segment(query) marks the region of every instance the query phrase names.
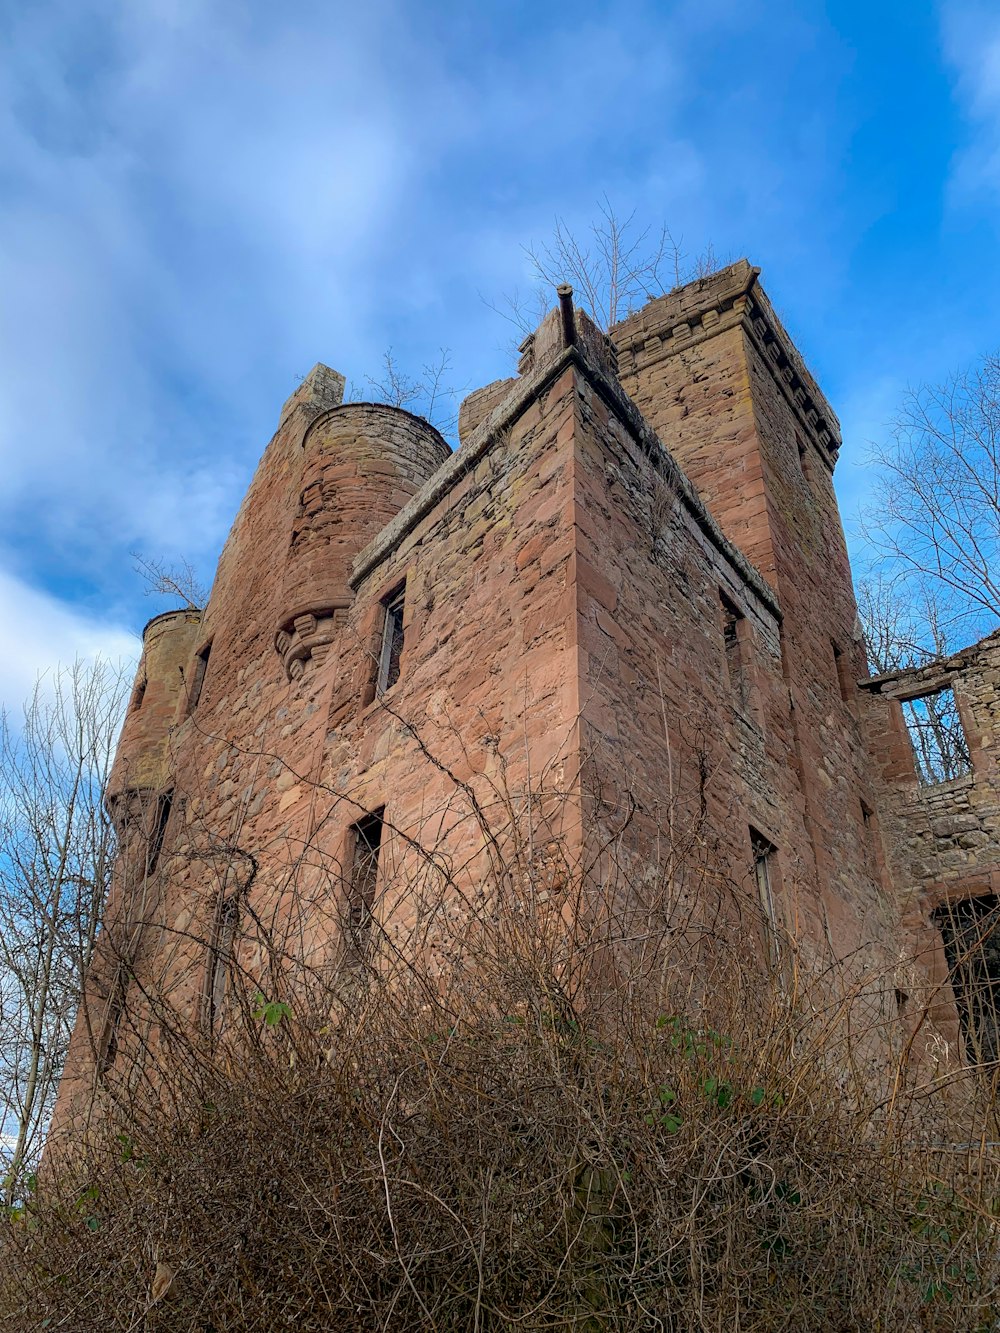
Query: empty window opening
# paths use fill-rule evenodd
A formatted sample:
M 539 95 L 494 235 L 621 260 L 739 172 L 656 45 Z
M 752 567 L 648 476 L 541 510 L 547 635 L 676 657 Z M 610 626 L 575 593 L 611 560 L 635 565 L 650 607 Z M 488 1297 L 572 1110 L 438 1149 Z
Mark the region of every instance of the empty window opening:
M 901 1017 L 904 1016 L 909 997 L 905 991 L 896 986 L 894 992 L 898 1015 Z
M 745 618 L 736 606 L 724 593 L 720 593 L 720 597 L 723 615 L 723 637 L 726 665 L 730 686 L 740 708 L 745 708 L 747 702 L 748 686 L 744 653 Z
M 98 1061 L 98 1073 L 104 1075 L 115 1062 L 119 1050 L 121 1025 L 124 1014 L 127 989 L 127 973 L 123 964 L 118 962 L 101 1040 Z
M 768 932 L 771 961 L 776 963 L 778 956 L 778 920 L 776 911 L 774 894 L 777 848 L 765 837 L 752 827 L 750 833 L 755 878 L 758 895 Z
M 932 785 L 958 778 L 971 771 L 971 757 L 952 688 L 946 687 L 931 694 L 901 701 L 903 716 L 913 751 L 919 781 L 925 785 Z
M 207 992 L 207 1013 L 209 1033 L 217 1032 L 221 1024 L 221 1017 L 233 955 L 233 951 L 239 922 L 239 903 L 237 894 L 232 894 L 222 900 L 209 961 Z
M 166 792 L 157 798 L 154 824 L 148 846 L 146 861 L 146 874 L 152 874 L 156 867 L 162 850 L 167 826 L 172 806 L 173 792 Z
M 197 654 L 195 658 L 191 683 L 188 699 L 188 713 L 193 712 L 198 705 L 202 694 L 212 646 L 210 640 Z
M 129 711 L 136 712 L 141 709 L 147 685 L 147 681 L 144 675 L 136 682 L 131 701 Z
M 383 693 L 392 687 L 399 678 L 401 658 L 404 644 L 404 630 L 403 626 L 405 585 L 396 590 L 385 602 L 385 617 L 378 669 L 377 684 L 378 693 Z
M 378 874 L 379 854 L 383 829 L 383 808 L 369 814 L 352 826 L 350 854 L 351 862 L 348 902 L 348 925 L 350 934 L 356 947 L 363 947 L 370 933 Z
M 949 972 L 958 1008 L 968 1062 L 974 1064 L 996 1061 L 1000 1056 L 1000 900 L 994 894 L 942 905 L 934 914 L 942 935 Z
M 847 704 L 852 705 L 855 698 L 856 686 L 851 676 L 849 663 L 846 656 L 835 641 L 831 641 L 831 645 L 841 698 Z

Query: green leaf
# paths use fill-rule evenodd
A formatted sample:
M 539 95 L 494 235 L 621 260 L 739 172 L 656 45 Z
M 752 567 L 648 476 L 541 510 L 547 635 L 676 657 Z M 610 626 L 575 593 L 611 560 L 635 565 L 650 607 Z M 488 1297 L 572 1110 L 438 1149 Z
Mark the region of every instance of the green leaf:
M 284 1002 L 274 1001 L 268 1001 L 261 991 L 255 992 L 253 1016 L 258 1021 L 262 1019 L 268 1027 L 275 1027 L 283 1020 L 291 1017 L 292 1011 L 290 1005 Z
M 750 1101 L 754 1107 L 759 1107 L 765 1099 L 766 1093 L 764 1089 L 760 1087 L 757 1087 L 752 1090 Z

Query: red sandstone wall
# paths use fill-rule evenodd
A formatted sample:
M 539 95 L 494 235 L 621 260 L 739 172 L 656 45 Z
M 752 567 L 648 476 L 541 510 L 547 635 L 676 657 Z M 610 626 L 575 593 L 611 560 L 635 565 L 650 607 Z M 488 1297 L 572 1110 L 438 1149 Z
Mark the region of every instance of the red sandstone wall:
M 874 807 L 874 775 L 856 720 L 858 704 L 852 681 L 868 673 L 858 633 L 850 571 L 830 475 L 840 442 L 836 421 L 755 282 L 756 272 L 742 262 L 651 304 L 614 331 L 624 386 L 689 475 L 724 532 L 760 570 L 777 595 L 782 614 L 778 676 L 764 674 L 772 715 L 765 727 L 771 762 L 787 767 L 797 791 L 779 800 L 780 818 L 760 830 L 792 857 L 797 882 L 811 884 L 814 898 L 802 923 L 808 931 L 829 931 L 839 950 L 851 941 L 886 940 L 893 926 L 893 907 L 881 890 L 880 849 L 863 821 L 861 800 Z
M 160 788 L 174 791 L 161 857 L 152 875 L 134 867 L 122 903 L 140 902 L 144 929 L 131 962 L 142 986 L 170 995 L 187 1022 L 203 1021 L 209 950 L 224 899 L 242 897 L 238 986 L 266 986 L 272 951 L 322 973 L 338 964 L 346 919 L 349 828 L 361 815 L 385 807 L 375 927 L 391 940 L 446 951 L 454 905 L 477 891 L 513 824 L 531 827 L 532 853 L 544 863 L 549 838 L 560 838 L 574 864 L 602 843 L 593 874 L 673 875 L 696 909 L 706 883 L 671 857 L 670 844 L 723 871 L 741 895 L 743 916 L 726 927 L 764 949 L 749 842 L 751 826 L 774 844 L 776 909 L 803 965 L 847 954 L 871 972 L 881 1006 L 896 921 L 877 839 L 861 818 L 861 799 L 875 809 L 877 784 L 858 728 L 851 676 L 863 673 L 844 546 L 829 476 L 837 446 L 833 418 L 744 265 L 652 304 L 615 332 L 624 383 L 663 441 L 612 381 L 606 343 L 581 321 L 577 345 L 567 350 L 557 314 L 528 342 L 521 379 L 476 401 L 469 422 L 488 409 L 490 423 L 454 456 L 430 427 L 396 408 L 340 404 L 341 378 L 319 367 L 286 406 L 224 551 L 210 602 L 191 642 L 170 728 L 122 742 L 132 767 L 155 751 Z M 399 681 L 377 698 L 374 683 L 386 597 L 405 581 L 405 639 Z M 80 1025 L 58 1115 L 93 1084 L 92 1042 Z M 132 989 L 125 1043 L 156 1039 L 156 1023 Z M 740 686 L 726 647 L 722 593 L 739 612 Z M 212 644 L 198 706 L 189 700 L 196 655 Z M 558 908 L 565 868 L 553 863 L 551 890 Z M 705 504 L 663 448 L 690 470 Z
M 578 555 L 584 748 L 594 771 L 593 787 L 604 795 L 599 827 L 612 830 L 627 790 L 640 802 L 623 840 L 634 865 L 649 874 L 665 861 L 668 826 L 677 846 L 723 869 L 743 896 L 743 930 L 760 949 L 761 912 L 752 872 L 751 826 L 777 847 L 774 888 L 780 926 L 796 937 L 796 963 L 807 970 L 836 955 L 854 955 L 855 969 L 884 974 L 894 923 L 873 881 L 872 867 L 851 826 L 839 845 L 846 861 L 836 879 L 819 876 L 807 817 L 780 641 L 787 629 L 766 586 L 718 541 L 708 540 L 663 463 L 656 443 L 643 438 L 632 416 L 588 384 L 582 395 L 577 490 L 581 527 Z M 720 591 L 745 615 L 742 651 L 746 688 L 738 692 L 727 668 Z M 832 784 L 846 789 L 860 760 L 851 752 L 849 736 L 842 750 L 811 757 L 814 765 L 832 773 Z M 884 976 L 875 989 L 881 1007 Z

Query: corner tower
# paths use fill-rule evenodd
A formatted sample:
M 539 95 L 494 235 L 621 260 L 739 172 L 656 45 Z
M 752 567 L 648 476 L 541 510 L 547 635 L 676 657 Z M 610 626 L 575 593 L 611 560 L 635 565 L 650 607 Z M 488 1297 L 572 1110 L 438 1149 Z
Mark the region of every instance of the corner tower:
M 649 303 L 612 330 L 622 385 L 689 477 L 727 538 L 746 555 L 775 591 L 782 611 L 781 665 L 791 708 L 795 765 L 818 881 L 832 886 L 828 909 L 834 915 L 848 899 L 856 868 L 880 860 L 862 809 L 874 806 L 873 776 L 858 726 L 858 680 L 868 675 L 843 531 L 833 487 L 833 472 L 841 445 L 840 425 L 758 283 L 759 270 L 743 260 Z

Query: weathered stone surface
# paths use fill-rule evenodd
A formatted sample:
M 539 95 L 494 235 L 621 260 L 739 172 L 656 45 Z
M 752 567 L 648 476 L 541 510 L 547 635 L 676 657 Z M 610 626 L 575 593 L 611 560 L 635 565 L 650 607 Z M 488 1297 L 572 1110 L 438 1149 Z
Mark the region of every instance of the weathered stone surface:
M 208 608 L 152 622 L 140 671 L 146 694 L 126 718 L 110 796 L 124 804 L 170 801 L 154 870 L 138 845 L 125 844 L 107 922 L 132 922 L 132 1032 L 142 1034 L 141 988 L 164 990 L 193 1021 L 204 1021 L 214 923 L 234 893 L 312 964 L 337 954 L 348 928 L 353 826 L 372 811 L 385 812 L 374 919 L 401 948 L 418 936 L 431 956 L 440 943 L 418 888 L 449 866 L 444 916 L 476 891 L 485 860 L 482 814 L 502 826 L 512 810 L 528 811 L 539 849 L 558 839 L 569 864 L 643 883 L 675 875 L 684 901 L 730 944 L 761 952 L 768 930 L 754 878 L 755 849 L 769 847 L 774 924 L 792 943 L 799 967 L 821 971 L 836 956 L 870 987 L 888 1030 L 899 1023 L 887 978 L 907 951 L 922 957 L 904 988 L 934 996 L 934 1021 L 950 1041 L 958 1031 L 933 910 L 944 896 L 1000 890 L 997 721 L 1000 716 L 1000 640 L 990 640 L 937 669 L 956 687 L 974 757 L 970 781 L 919 791 L 897 696 L 914 682 L 868 680 L 832 479 L 840 428 L 744 262 L 652 302 L 603 338 L 578 311 L 567 339 L 564 312 L 555 311 L 525 345 L 520 378 L 488 386 L 464 405 L 463 447 L 454 455 L 428 424 L 388 406 L 340 403 L 342 378 L 319 366 L 287 403 L 224 549 Z M 74 1039 L 56 1120 L 64 1129 L 92 1090 L 102 1036 L 93 1041 L 81 1024 Z M 404 589 L 398 676 L 378 692 L 388 601 Z M 111 966 L 99 957 L 90 984 L 92 1014 L 111 1008 Z M 711 861 L 719 901 L 705 905 L 711 882 L 674 864 L 678 848 Z M 249 928 L 238 937 L 239 964 L 253 974 L 263 947 Z

